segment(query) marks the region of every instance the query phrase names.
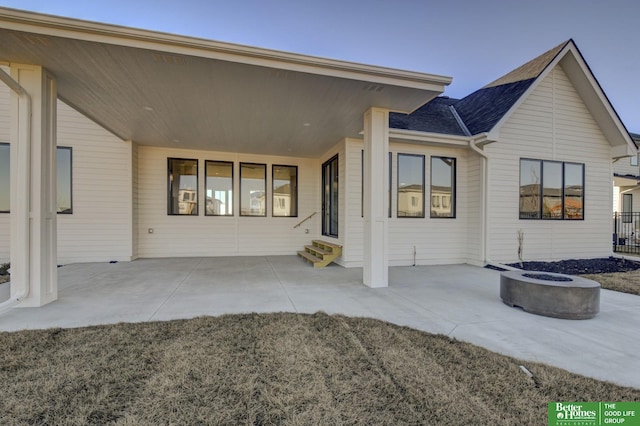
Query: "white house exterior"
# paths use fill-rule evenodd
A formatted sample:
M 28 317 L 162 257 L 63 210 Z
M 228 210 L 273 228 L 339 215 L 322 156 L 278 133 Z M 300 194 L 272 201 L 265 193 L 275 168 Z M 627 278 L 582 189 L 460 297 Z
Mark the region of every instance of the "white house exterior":
M 26 306 L 38 306 L 57 298 L 56 263 L 126 261 L 151 257 L 291 255 L 315 238 L 324 239 L 344 246 L 338 263 L 346 267 L 363 266 L 363 283 L 374 288 L 388 285 L 388 265 L 514 262 L 518 259 L 518 231 L 524 232 L 524 257 L 528 260 L 599 257 L 611 254 L 612 160 L 637 155 L 636 146 L 571 40 L 462 100 L 438 98 L 451 78 L 331 60 L 4 9 L 0 9 L 0 62 L 4 84 L 0 84 L 0 140 L 11 152 L 11 180 L 0 184 L 11 188 L 10 213 L 0 213 L 0 261 L 12 261 L 12 297 Z M 530 186 L 541 193 L 527 202 L 535 207 L 522 207 L 522 168 L 539 166 L 549 181 L 561 169 L 562 208 L 555 217 L 542 218 L 551 189 L 532 181 Z M 53 146 L 71 148 L 71 214 L 52 214 L 57 186 Z M 28 94 L 35 114 L 31 122 L 25 118 Z

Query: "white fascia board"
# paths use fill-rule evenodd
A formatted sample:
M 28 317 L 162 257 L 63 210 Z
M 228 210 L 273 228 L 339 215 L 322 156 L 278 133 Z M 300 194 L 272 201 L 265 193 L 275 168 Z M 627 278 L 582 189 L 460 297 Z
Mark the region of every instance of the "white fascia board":
M 407 142 L 458 147 L 467 147 L 471 137 L 464 136 L 450 135 L 438 133 L 432 133 L 409 130 L 389 128 L 389 139 L 392 141 L 403 142 Z
M 314 74 L 430 91 L 443 92 L 445 86 L 451 83 L 452 78 L 444 76 L 323 58 L 274 50 L 221 42 L 198 38 L 95 22 L 35 13 L 0 7 L 0 27 L 7 29 L 37 34 L 45 36 L 54 36 L 158 51 L 176 54 L 193 56 Z
M 565 71 L 581 96 L 587 107 L 602 128 L 611 146 L 626 145 L 630 147 L 636 147 L 624 125 L 617 114 L 573 41 L 570 41 L 545 68 L 531 85 L 520 97 L 511 108 L 492 129 L 491 133 L 498 133 L 500 128 L 511 116 L 554 68 L 561 62 L 565 63 Z M 589 98 L 594 98 L 584 91 L 590 91 L 597 97 L 600 108 L 604 109 L 607 123 L 603 127 L 602 120 L 598 120 L 599 115 L 593 111 L 599 108 L 589 104 Z M 587 84 L 583 86 L 577 82 L 578 77 L 571 68 L 571 63 L 566 57 L 570 54 Z
M 567 48 L 572 54 L 571 56 L 563 55 L 558 62 L 561 62 L 565 71 L 596 121 L 600 126 L 607 139 L 612 146 L 621 145 L 625 145 L 635 148 L 635 144 L 621 120 L 603 90 L 575 45 L 571 42 Z

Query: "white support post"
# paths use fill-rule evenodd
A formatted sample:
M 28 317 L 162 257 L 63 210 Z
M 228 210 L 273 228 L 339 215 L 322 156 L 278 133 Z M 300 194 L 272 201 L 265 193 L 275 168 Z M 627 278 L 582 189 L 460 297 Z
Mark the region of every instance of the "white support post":
M 13 90 L 11 97 L 11 202 L 11 298 L 20 301 L 19 307 L 30 307 L 41 306 L 57 299 L 57 247 L 56 154 L 56 109 L 57 95 L 55 79 L 41 66 L 11 64 L 11 76 L 21 90 Z
M 364 224 L 363 283 L 370 287 L 388 287 L 388 282 L 388 175 L 389 129 L 388 125 L 389 115 L 388 111 L 380 108 L 371 108 L 364 114 L 364 180 L 363 184 Z

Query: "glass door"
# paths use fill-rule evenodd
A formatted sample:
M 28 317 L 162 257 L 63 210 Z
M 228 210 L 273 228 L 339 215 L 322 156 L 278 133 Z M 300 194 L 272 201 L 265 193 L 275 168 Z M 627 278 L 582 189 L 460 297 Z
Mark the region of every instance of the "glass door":
M 338 154 L 322 165 L 322 179 L 323 191 L 322 214 L 322 234 L 326 236 L 338 237 L 338 190 L 339 186 L 338 177 Z

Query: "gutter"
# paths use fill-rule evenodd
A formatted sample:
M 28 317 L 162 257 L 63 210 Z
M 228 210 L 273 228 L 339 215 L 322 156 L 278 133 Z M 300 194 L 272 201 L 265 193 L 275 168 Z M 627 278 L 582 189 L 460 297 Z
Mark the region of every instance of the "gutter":
M 22 110 L 21 116 L 26 118 L 21 122 L 25 124 L 23 129 L 19 129 L 19 133 L 24 134 L 26 139 L 25 147 L 26 153 L 26 162 L 30 164 L 31 128 L 32 104 L 32 98 L 23 87 L 1 68 L 0 71 L 0 78 L 12 91 L 16 93 L 23 102 L 20 102 Z M 25 268 L 22 275 L 24 279 L 24 286 L 21 292 L 11 297 L 6 301 L 0 304 L 0 314 L 8 310 L 29 296 L 30 292 L 30 287 L 29 268 Z M 29 239 L 30 230 L 29 223 L 29 219 L 27 219 L 24 229 L 26 237 L 22 255 L 24 259 L 28 259 L 30 254 Z M 22 198 L 21 202 L 28 203 L 28 200 Z M 30 186 L 29 178 L 25 185 Z M 17 142 L 13 149 L 17 149 Z M 15 204 L 21 201 L 14 200 Z
M 481 184 L 482 188 L 481 207 L 481 259 L 486 264 L 493 264 L 488 257 L 488 200 L 489 178 L 489 162 L 490 158 L 482 148 L 478 147 L 478 140 L 486 141 L 486 134 L 484 134 L 479 137 L 473 139 L 469 139 L 469 148 L 481 156 L 482 160 L 482 171 Z

